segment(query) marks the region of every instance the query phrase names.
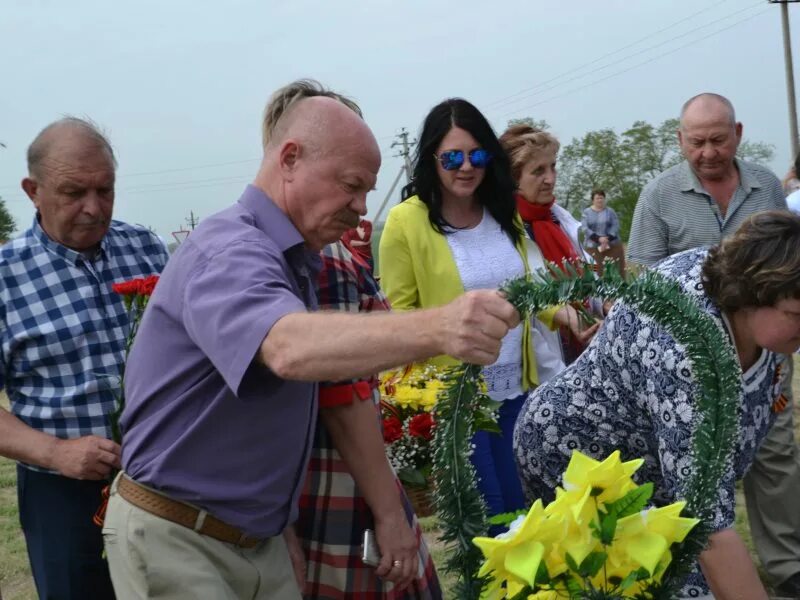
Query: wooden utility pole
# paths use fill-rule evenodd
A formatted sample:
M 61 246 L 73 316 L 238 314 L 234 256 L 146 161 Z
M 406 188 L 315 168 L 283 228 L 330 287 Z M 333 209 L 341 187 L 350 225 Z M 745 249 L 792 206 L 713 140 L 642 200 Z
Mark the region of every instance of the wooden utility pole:
M 781 13 L 785 67 L 785 71 L 791 142 L 792 161 L 798 156 L 798 148 L 799 140 L 795 90 L 791 44 L 791 39 L 788 6 L 789 2 L 796 2 L 800 0 L 769 0 L 770 3 L 777 3 L 781 5 Z
M 409 132 L 403 127 L 397 135 L 399 139 L 392 143 L 390 147 L 401 147 L 401 150 L 395 156 L 404 158 L 404 166 L 406 173 L 406 183 L 410 182 L 412 178 L 412 167 L 410 157 L 410 146 L 416 143 L 416 140 L 409 142 Z
M 186 221 L 189 225 L 191 228 L 191 230 L 194 230 L 199 221 L 194 215 L 193 211 L 190 211 L 190 217 L 186 219 Z
M 403 158 L 403 165 L 400 169 L 394 181 L 373 219 L 373 223 L 376 224 L 380 221 L 382 214 L 397 186 L 403 174 L 405 173 L 407 184 L 412 180 L 412 166 L 410 156 L 412 146 L 416 144 L 416 140 L 409 141 L 409 134 L 404 126 L 397 135 L 396 133 L 397 140 L 391 144 L 391 148 L 400 147 L 399 153 L 394 156 Z

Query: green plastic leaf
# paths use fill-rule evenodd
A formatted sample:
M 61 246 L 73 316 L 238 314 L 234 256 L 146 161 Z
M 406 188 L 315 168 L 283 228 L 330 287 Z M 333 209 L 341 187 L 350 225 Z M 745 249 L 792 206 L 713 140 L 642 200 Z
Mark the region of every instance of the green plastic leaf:
M 537 573 L 535 577 L 534 582 L 536 586 L 541 586 L 546 585 L 550 583 L 550 577 L 549 572 L 544 561 L 541 561 L 537 570 Z
M 600 525 L 599 538 L 602 544 L 607 546 L 612 544 L 613 542 L 617 524 L 617 518 L 616 513 L 612 512 L 609 514 L 601 516 Z
M 605 563 L 607 556 L 606 552 L 596 551 L 591 553 L 584 559 L 579 568 L 578 573 L 581 577 L 593 577 L 598 573 Z
M 570 553 L 567 552 L 565 555 L 565 561 L 569 569 L 575 573 L 579 573 L 579 569 L 578 565 Z
M 614 502 L 605 506 L 610 513 L 616 514 L 617 518 L 623 518 L 637 513 L 644 509 L 652 496 L 654 488 L 652 483 L 648 482 L 628 492 L 625 496 Z
M 528 510 L 520 510 L 518 511 L 510 512 L 498 514 L 493 516 L 489 518 L 487 522 L 491 525 L 496 525 L 507 526 L 515 520 L 520 516 L 527 514 Z

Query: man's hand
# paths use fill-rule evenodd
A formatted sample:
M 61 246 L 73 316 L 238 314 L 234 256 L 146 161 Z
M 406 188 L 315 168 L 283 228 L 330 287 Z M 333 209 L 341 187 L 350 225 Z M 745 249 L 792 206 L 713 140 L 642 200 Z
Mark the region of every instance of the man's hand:
M 113 441 L 98 436 L 90 435 L 73 439 L 55 439 L 53 446 L 49 468 L 58 471 L 61 475 L 75 479 L 88 480 L 101 480 L 107 478 L 113 469 L 121 469 L 121 447 Z
M 287 549 L 292 565 L 297 584 L 302 595 L 306 586 L 307 570 L 306 559 L 293 526 L 289 525 L 284 531 L 283 534 Z
M 375 532 L 381 555 L 380 565 L 376 569 L 376 574 L 385 580 L 393 582 L 396 590 L 401 591 L 409 586 L 417 576 L 418 562 L 418 544 L 416 536 L 407 521 L 404 512 L 398 512 L 391 515 L 375 515 Z
M 441 340 L 443 353 L 472 364 L 487 365 L 495 362 L 500 351 L 501 341 L 508 331 L 520 323 L 520 315 L 516 310 L 498 291 L 488 290 L 476 290 L 464 294 L 441 308 L 443 334 Z

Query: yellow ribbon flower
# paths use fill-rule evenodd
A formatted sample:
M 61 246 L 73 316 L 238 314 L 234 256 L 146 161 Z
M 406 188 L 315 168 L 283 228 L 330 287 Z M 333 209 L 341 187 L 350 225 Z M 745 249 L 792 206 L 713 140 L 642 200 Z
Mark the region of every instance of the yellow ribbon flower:
M 478 573 L 482 577 L 492 573 L 492 579 L 482 595 L 484 599 L 514 598 L 526 585 L 532 587 L 541 561 L 552 543 L 561 533 L 563 527 L 559 516 L 546 516 L 541 500 L 537 500 L 517 528 L 512 524 L 510 531 L 494 538 L 486 537 L 478 537 L 473 540 L 483 553 L 486 560 Z M 506 587 L 501 587 L 505 581 Z
M 540 591 L 536 593 L 528 595 L 527 600 L 563 600 L 563 596 L 559 598 L 559 594 L 553 590 L 546 590 L 544 591 Z
M 572 457 L 563 477 L 565 491 L 583 497 L 589 491 L 591 495 L 597 497 L 598 502 L 605 503 L 613 502 L 621 498 L 629 491 L 637 487 L 631 477 L 643 463 L 643 459 L 637 459 L 621 463 L 619 451 L 615 451 L 601 462 L 585 455 L 578 451 L 573 451 Z
M 674 543 L 683 541 L 691 529 L 699 522 L 697 519 L 681 517 L 680 514 L 685 506 L 686 502 L 677 502 L 664 507 L 649 509 L 618 520 L 614 541 L 608 549 L 607 565 L 609 573 L 624 577 L 629 573 L 642 567 L 652 574 L 660 567 L 661 572 L 655 577 L 656 581 L 660 579 L 660 575 L 671 561 L 670 546 Z

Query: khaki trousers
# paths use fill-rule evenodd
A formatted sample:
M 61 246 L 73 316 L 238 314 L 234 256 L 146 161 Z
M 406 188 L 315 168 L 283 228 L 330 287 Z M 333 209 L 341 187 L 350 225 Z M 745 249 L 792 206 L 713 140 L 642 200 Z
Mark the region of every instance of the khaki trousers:
M 793 575 L 800 574 L 800 457 L 794 435 L 793 412 L 794 405 L 791 385 L 793 370 L 793 359 L 790 355 L 785 363 L 786 376 L 782 390 L 789 402 L 784 410 L 778 414 L 776 421 L 759 450 L 753 464 L 743 480 L 746 503 L 751 533 L 755 547 L 765 571 L 776 584 L 780 584 Z
M 153 599 L 186 600 L 302 600 L 283 536 L 269 538 L 255 548 L 245 549 L 209 537 L 151 514 L 132 505 L 117 494 L 115 481 L 108 506 L 103 535 L 112 580 L 117 597 L 124 600 Z

